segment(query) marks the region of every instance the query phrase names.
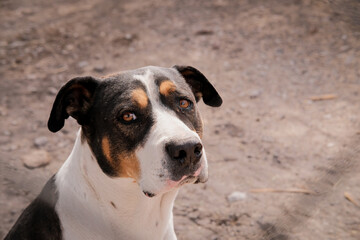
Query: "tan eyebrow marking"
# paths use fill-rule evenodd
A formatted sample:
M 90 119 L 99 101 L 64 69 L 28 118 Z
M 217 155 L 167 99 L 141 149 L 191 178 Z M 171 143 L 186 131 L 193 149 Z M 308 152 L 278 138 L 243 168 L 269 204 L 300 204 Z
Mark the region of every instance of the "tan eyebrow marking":
M 133 90 L 132 95 L 132 100 L 141 108 L 146 108 L 148 104 L 148 97 L 144 90 L 140 88 Z
M 114 160 L 111 156 L 111 145 L 107 136 L 106 136 L 102 138 L 102 147 L 103 153 L 105 157 L 113 169 L 117 172 L 119 177 L 132 178 L 137 182 L 140 176 L 140 167 L 139 162 L 134 152 L 130 152 L 124 151 L 117 155 L 117 159 Z
M 160 84 L 159 89 L 160 94 L 162 94 L 164 96 L 168 96 L 168 95 L 176 90 L 176 87 L 174 83 L 169 80 L 165 80 L 167 81 L 164 81 Z

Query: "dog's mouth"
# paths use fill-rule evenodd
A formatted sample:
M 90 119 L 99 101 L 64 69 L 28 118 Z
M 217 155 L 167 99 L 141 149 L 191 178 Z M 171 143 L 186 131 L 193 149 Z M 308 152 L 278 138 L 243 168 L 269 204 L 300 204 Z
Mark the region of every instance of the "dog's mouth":
M 170 191 L 171 189 L 178 188 L 186 184 L 193 183 L 207 182 L 205 181 L 208 179 L 203 179 L 202 175 L 201 177 L 201 172 L 203 168 L 203 166 L 201 166 L 192 174 L 183 176 L 180 180 L 176 181 L 170 180 L 170 179 L 166 181 L 166 186 L 164 192 Z M 154 193 L 149 191 L 143 191 L 144 195 L 147 197 L 151 198 L 156 196 L 157 194 Z
M 183 176 L 181 180 L 177 181 L 168 180 L 167 182 L 167 186 L 165 192 L 175 188 L 180 187 L 183 185 L 190 183 L 199 183 L 200 181 L 200 179 L 196 176 Z M 148 191 L 143 191 L 144 195 L 147 197 L 151 198 L 156 196 L 156 194 Z
M 155 194 L 147 191 L 143 191 L 144 195 L 150 198 L 154 197 L 155 195 Z

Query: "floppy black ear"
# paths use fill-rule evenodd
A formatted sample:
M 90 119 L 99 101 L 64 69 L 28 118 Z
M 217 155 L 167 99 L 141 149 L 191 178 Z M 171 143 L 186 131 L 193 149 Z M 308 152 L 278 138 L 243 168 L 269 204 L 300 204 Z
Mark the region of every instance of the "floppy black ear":
M 197 102 L 198 101 L 199 101 L 202 96 L 204 103 L 208 105 L 213 107 L 217 107 L 221 106 L 222 102 L 222 100 L 220 96 L 216 90 L 204 75 L 198 70 L 190 66 L 178 66 L 176 65 L 172 67 L 176 69 L 179 71 L 179 72 L 184 78 L 188 84 L 191 88 L 195 96 Z
M 93 101 L 94 92 L 99 84 L 99 81 L 92 77 L 80 77 L 72 79 L 68 82 L 62 87 L 58 93 L 54 102 L 48 122 L 48 129 L 53 132 L 59 131 L 64 125 L 65 119 L 71 116 L 77 120 L 80 125 L 84 125 L 88 119 L 87 113 Z

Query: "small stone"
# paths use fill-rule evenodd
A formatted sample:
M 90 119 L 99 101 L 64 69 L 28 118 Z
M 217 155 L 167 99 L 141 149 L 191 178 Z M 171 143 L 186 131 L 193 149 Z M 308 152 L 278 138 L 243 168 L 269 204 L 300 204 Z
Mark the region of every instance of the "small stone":
M 25 77 L 29 80 L 33 80 L 37 79 L 37 76 L 34 74 L 29 74 Z
M 30 169 L 32 169 L 42 167 L 48 165 L 50 162 L 50 157 L 48 152 L 43 150 L 33 150 L 33 151 L 23 157 L 23 162 L 24 166 Z
M 104 72 L 105 68 L 105 66 L 101 65 L 97 65 L 99 66 L 96 66 L 92 69 L 96 72 L 97 72 L 101 73 Z
M 0 41 L 0 47 L 5 47 L 9 44 L 8 43 L 7 41 Z
M 255 89 L 257 90 L 254 90 L 249 93 L 249 97 L 252 99 L 258 98 L 261 94 L 261 90 Z
M 195 34 L 196 35 L 212 35 L 215 33 L 211 30 L 203 29 L 202 30 L 198 30 Z
M 65 49 L 69 51 L 71 51 L 75 48 L 74 45 L 70 44 L 69 44 L 65 46 Z
M 0 105 L 0 116 L 7 116 L 7 111 L 4 107 L 3 109 Z
M 58 91 L 57 89 L 53 87 L 49 87 L 48 89 L 48 93 L 51 95 L 56 95 Z
M 88 62 L 86 61 L 82 61 L 78 63 L 78 67 L 83 68 L 87 66 L 88 64 Z
M 24 41 L 15 41 L 11 43 L 10 44 L 10 48 L 15 48 L 22 47 L 26 44 L 25 43 Z
M 3 134 L 6 136 L 11 136 L 12 134 L 12 132 L 8 130 L 4 130 L 6 131 L 3 131 Z
M 229 195 L 228 194 L 227 199 L 230 203 L 235 202 L 241 200 L 245 200 L 247 198 L 247 194 L 244 192 L 235 191 L 233 192 Z
M 7 148 L 8 149 L 6 150 L 10 152 L 15 150 L 18 149 L 18 146 L 14 144 L 11 145 Z
M 128 33 L 126 34 L 125 34 L 124 38 L 127 40 L 133 40 L 134 36 L 132 34 Z
M 62 141 L 60 142 L 56 145 L 60 148 L 64 148 L 69 145 L 67 141 Z
M 240 105 L 241 108 L 248 108 L 248 104 L 243 102 L 241 102 Z
M 37 147 L 41 147 L 47 144 L 48 140 L 48 138 L 44 136 L 39 137 L 35 138 L 34 143 L 35 146 Z
M 27 89 L 28 93 L 33 94 L 37 92 L 39 90 L 37 88 L 33 86 L 29 86 Z

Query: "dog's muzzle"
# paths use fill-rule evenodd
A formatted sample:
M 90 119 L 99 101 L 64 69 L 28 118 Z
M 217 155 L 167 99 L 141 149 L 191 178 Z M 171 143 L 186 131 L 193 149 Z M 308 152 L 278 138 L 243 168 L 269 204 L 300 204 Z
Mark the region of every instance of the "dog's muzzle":
M 206 165 L 206 157 L 203 151 L 203 147 L 201 142 L 197 139 L 188 139 L 185 141 L 171 141 L 164 144 L 164 152 L 165 156 L 164 167 L 169 172 L 164 176 L 166 176 L 165 183 L 166 181 L 165 192 L 173 188 L 176 188 L 188 183 L 192 183 L 205 182 L 208 178 L 204 179 L 202 171 Z M 153 192 L 144 191 L 145 196 L 150 197 L 154 197 L 155 195 Z

